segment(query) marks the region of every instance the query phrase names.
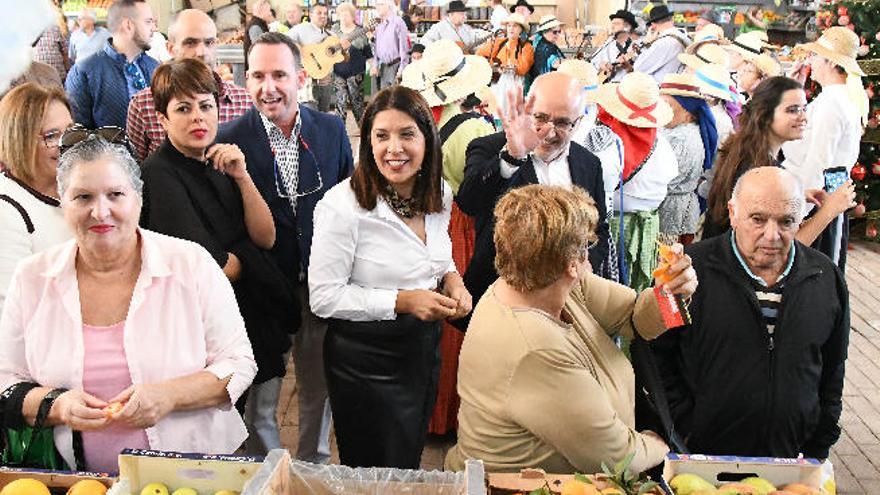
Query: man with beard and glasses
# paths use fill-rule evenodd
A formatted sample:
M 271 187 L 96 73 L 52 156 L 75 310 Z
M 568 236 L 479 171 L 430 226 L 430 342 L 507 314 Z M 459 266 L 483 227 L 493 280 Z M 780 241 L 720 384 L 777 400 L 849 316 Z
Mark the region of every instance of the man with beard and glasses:
M 102 50 L 83 60 L 78 61 L 68 75 L 65 87 L 73 108 L 74 121 L 88 128 L 107 126 L 125 127 L 129 101 L 137 93 L 149 86 L 152 75 L 159 62 L 145 53 L 150 47 L 150 40 L 156 27 L 155 19 L 149 4 L 142 0 L 118 0 L 108 9 L 107 23 L 111 36 L 104 45 Z
M 248 55 L 247 88 L 255 105 L 242 116 L 221 126 L 217 141 L 236 144 L 244 152 L 249 173 L 272 212 L 277 234 L 272 252 L 283 272 L 289 275 L 298 292 L 302 313 L 302 329 L 290 328 L 291 333 L 296 332 L 293 348 L 299 406 L 299 441 L 296 457 L 311 462 L 330 462 L 329 433 L 331 416 L 324 374 L 322 347 L 327 324 L 309 311 L 307 273 L 313 233 L 313 215 L 315 207 L 326 191 L 349 176 L 353 169 L 352 151 L 343 123 L 338 116 L 315 111 L 297 103 L 297 93 L 304 83 L 306 75 L 299 67 L 299 49 L 287 35 L 279 33 L 265 33 L 255 40 Z M 248 400 L 253 403 L 254 425 L 263 448 L 258 451 L 280 448 L 275 413 L 281 386 L 281 375 L 253 388 Z
M 589 262 L 594 271 L 603 265 L 608 254 L 608 231 L 602 170 L 600 159 L 572 140 L 572 131 L 583 115 L 585 102 L 581 82 L 567 74 L 552 72 L 536 78 L 526 101 L 519 91 L 509 93 L 507 110 L 502 118 L 504 132 L 474 139 L 468 147 L 464 176 L 455 200 L 463 212 L 476 218 L 476 236 L 474 254 L 464 276 L 465 283 L 474 300 L 478 300 L 498 277 L 494 264 L 495 256 L 493 210 L 498 199 L 510 189 L 530 184 L 554 185 L 568 187 L 577 186 L 587 191 L 595 201 L 599 216 L 596 232 L 598 243 L 589 251 Z
M 219 122 L 223 123 L 234 119 L 245 113 L 251 107 L 251 98 L 246 90 L 222 79 L 216 72 L 218 39 L 216 26 L 211 18 L 201 10 L 189 9 L 180 12 L 173 18 L 168 30 L 168 51 L 175 60 L 191 58 L 199 59 L 214 70 L 215 80 L 219 89 L 218 101 L 219 105 Z M 126 131 L 136 159 L 141 162 L 161 145 L 167 135 L 161 125 L 155 108 L 151 89 L 148 87 L 134 96 L 129 102 Z

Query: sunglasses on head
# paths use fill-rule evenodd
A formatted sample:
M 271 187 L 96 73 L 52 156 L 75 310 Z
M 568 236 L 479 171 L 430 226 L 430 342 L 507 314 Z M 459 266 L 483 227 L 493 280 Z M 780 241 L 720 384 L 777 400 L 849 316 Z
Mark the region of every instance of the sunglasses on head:
M 76 124 L 61 135 L 60 142 L 60 149 L 62 153 L 68 149 L 83 141 L 99 137 L 113 144 L 123 145 L 128 149 L 130 146 L 124 129 L 114 126 L 104 126 L 93 130 L 86 128 L 80 124 Z

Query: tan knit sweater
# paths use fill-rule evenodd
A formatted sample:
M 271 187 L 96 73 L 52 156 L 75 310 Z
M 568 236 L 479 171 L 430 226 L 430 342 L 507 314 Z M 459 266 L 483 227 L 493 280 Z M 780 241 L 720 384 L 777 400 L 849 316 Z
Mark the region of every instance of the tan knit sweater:
M 528 467 L 542 468 L 551 473 L 600 473 L 602 462 L 612 465 L 634 450 L 633 470 L 642 471 L 662 462 L 667 450 L 663 442 L 634 431 L 634 373 L 631 365 L 612 340 L 613 335 L 633 336 L 633 322 L 640 334 L 649 340 L 665 331 L 655 298 L 648 288 L 637 298 L 634 290 L 590 274 L 568 297 L 563 313 L 564 323 L 537 309 L 512 309 L 499 302 L 491 286 L 477 305 L 461 350 L 459 365 L 458 390 L 461 397 L 458 444 L 446 456 L 446 469 L 462 470 L 466 458 L 483 459 L 488 471 L 513 471 Z

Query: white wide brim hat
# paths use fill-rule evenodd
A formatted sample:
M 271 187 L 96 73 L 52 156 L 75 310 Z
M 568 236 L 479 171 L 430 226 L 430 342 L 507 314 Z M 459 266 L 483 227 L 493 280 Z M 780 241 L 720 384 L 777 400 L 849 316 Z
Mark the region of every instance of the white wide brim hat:
M 486 58 L 474 55 L 464 55 L 460 47 L 452 40 L 438 40 L 427 46 L 421 59 L 406 65 L 402 75 L 402 85 L 419 92 L 431 106 L 442 106 L 458 101 L 486 86 L 491 82 L 492 70 Z

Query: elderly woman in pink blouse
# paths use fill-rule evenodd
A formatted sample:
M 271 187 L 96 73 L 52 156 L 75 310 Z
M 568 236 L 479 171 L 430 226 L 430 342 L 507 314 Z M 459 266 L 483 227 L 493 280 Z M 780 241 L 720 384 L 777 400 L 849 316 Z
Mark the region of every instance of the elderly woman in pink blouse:
M 118 471 L 116 457 L 124 447 L 207 453 L 233 453 L 248 435 L 233 404 L 248 387 L 256 373 L 256 365 L 230 283 L 208 253 L 197 244 L 138 229 L 142 186 L 137 165 L 125 149 L 91 134 L 62 155 L 57 176 L 63 214 L 75 239 L 22 261 L 13 277 L 0 323 L 0 391 L 5 391 L 6 401 L 21 409 L 21 423 L 53 426 L 57 452 L 69 466 L 108 472 Z M 81 441 L 83 458 L 74 455 L 74 438 Z

